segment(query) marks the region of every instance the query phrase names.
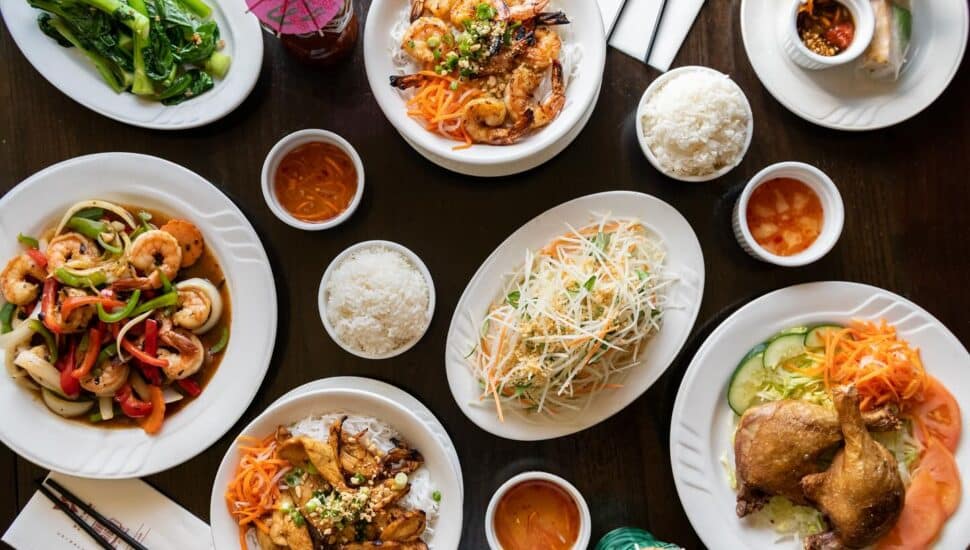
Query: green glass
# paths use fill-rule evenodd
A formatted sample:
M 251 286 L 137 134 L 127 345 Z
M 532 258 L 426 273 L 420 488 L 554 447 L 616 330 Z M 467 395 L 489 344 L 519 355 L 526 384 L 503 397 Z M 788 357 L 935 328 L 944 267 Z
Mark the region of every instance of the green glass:
M 636 528 L 623 527 L 614 530 L 606 534 L 596 545 L 595 550 L 641 550 L 649 548 L 664 548 L 675 549 L 680 547 L 676 545 L 659 541 L 652 536 L 649 532 Z

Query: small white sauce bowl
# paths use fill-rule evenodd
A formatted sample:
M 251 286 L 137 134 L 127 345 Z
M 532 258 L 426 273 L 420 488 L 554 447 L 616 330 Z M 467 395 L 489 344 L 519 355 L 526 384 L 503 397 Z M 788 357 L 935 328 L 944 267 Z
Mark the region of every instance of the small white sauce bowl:
M 365 181 L 364 165 L 354 147 L 342 137 L 332 132 L 319 129 L 303 129 L 290 134 L 278 141 L 268 154 L 262 167 L 261 182 L 264 199 L 270 209 L 276 217 L 289 226 L 302 230 L 317 231 L 332 228 L 342 223 L 352 215 L 360 203 L 363 193 Z M 355 194 L 347 208 L 336 217 L 318 222 L 309 222 L 298 219 L 287 211 L 280 203 L 275 191 L 275 175 L 282 160 L 289 152 L 302 145 L 313 142 L 321 142 L 335 145 L 345 152 L 353 162 L 357 175 L 357 186 Z
M 409 249 L 397 243 L 383 240 L 372 240 L 358 243 L 347 248 L 333 259 L 322 276 L 318 292 L 318 309 L 323 324 L 331 339 L 347 352 L 362 358 L 375 360 L 391 358 L 402 354 L 410 349 L 422 338 L 429 328 L 434 313 L 436 300 L 433 280 L 429 270 L 421 259 Z M 427 321 L 420 333 L 411 341 L 398 348 L 383 354 L 372 354 L 350 347 L 339 338 L 327 315 L 327 305 L 329 297 L 327 287 L 334 271 L 347 259 L 357 252 L 370 248 L 384 248 L 399 253 L 420 272 L 426 284 L 428 291 L 428 298 Z
M 524 482 L 537 480 L 549 482 L 563 489 L 571 496 L 579 511 L 580 524 L 578 537 L 576 543 L 572 546 L 573 550 L 584 550 L 588 547 L 591 534 L 591 515 L 585 499 L 576 487 L 561 477 L 544 472 L 534 471 L 519 474 L 511 478 L 499 487 L 493 495 L 487 507 L 485 518 L 485 529 L 487 541 L 491 550 L 503 550 L 498 540 L 494 525 L 494 517 L 499 501 L 512 487 Z
M 781 266 L 792 267 L 807 265 L 821 259 L 832 249 L 840 237 L 844 223 L 844 204 L 837 188 L 831 179 L 822 171 L 810 165 L 799 162 L 782 162 L 768 166 L 755 175 L 745 186 L 735 205 L 732 218 L 733 230 L 740 245 L 751 256 L 759 260 Z M 782 256 L 771 253 L 758 244 L 751 233 L 747 223 L 746 214 L 749 200 L 754 190 L 764 182 L 776 178 L 791 178 L 799 180 L 809 186 L 819 197 L 823 211 L 823 224 L 819 235 L 811 245 L 800 253 L 789 256 Z
M 648 160 L 659 172 L 673 179 L 686 182 L 704 182 L 713 180 L 727 174 L 741 163 L 751 144 L 753 133 L 753 114 L 747 98 L 740 86 L 726 75 L 717 70 L 702 66 L 685 66 L 670 71 L 659 76 L 647 87 L 640 100 L 636 113 L 635 128 L 638 141 L 641 149 Z M 748 118 L 747 134 L 744 146 L 736 161 L 710 174 L 698 176 L 687 176 L 679 175 L 670 171 L 659 162 L 647 142 L 643 126 L 643 118 L 648 100 L 663 86 L 673 78 L 681 74 L 692 71 L 708 72 L 728 79 L 737 90 L 743 100 Z
M 848 9 L 853 18 L 855 26 L 853 41 L 847 49 L 833 56 L 823 56 L 809 50 L 799 35 L 797 27 L 797 18 L 798 10 L 805 0 L 788 0 L 792 3 L 790 9 L 782 11 L 786 20 L 780 22 L 779 37 L 783 48 L 794 63 L 806 69 L 815 70 L 825 69 L 846 64 L 858 58 L 868 47 L 873 38 L 875 22 L 875 16 L 869 0 L 837 0 Z

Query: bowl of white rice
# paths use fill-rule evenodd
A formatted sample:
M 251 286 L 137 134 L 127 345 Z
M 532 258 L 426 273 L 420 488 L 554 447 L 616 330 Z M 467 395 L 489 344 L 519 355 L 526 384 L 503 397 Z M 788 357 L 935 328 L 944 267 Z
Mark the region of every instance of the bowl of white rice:
M 662 173 L 674 179 L 691 182 L 709 181 L 724 175 L 740 164 L 750 145 L 753 132 L 753 120 L 751 108 L 741 88 L 725 74 L 707 67 L 697 66 L 686 66 L 667 72 L 653 81 L 643 94 L 637 110 L 637 135 L 640 146 L 650 163 Z
M 337 344 L 350 353 L 366 359 L 385 359 L 402 354 L 412 347 L 422 338 L 430 324 L 435 306 L 435 295 L 432 277 L 422 260 L 408 248 L 390 241 L 375 240 L 358 243 L 346 249 L 333 260 L 322 277 L 318 295 L 318 303 L 322 322 L 329 335 Z

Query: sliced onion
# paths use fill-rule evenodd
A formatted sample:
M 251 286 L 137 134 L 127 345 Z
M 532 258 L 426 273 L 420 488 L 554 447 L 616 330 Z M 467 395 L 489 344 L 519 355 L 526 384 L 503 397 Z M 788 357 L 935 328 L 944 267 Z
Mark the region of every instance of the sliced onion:
M 75 204 L 69 208 L 62 218 L 54 233 L 55 236 L 60 234 L 71 218 L 79 211 L 89 208 L 100 208 L 116 214 L 132 229 L 136 229 L 138 225 L 135 220 L 127 210 L 116 204 L 101 200 L 87 200 Z
M 168 404 L 176 402 L 181 400 L 185 397 L 182 394 L 168 386 L 163 389 L 163 395 L 165 403 Z
M 126 362 L 127 360 L 124 356 L 123 346 L 120 344 L 124 341 L 124 337 L 131 328 L 145 320 L 154 312 L 152 311 L 148 311 L 132 319 L 122 327 L 116 339 L 117 345 L 117 354 L 119 361 Z
M 206 322 L 200 327 L 192 331 L 196 335 L 204 334 L 216 326 L 221 318 L 223 308 L 223 304 L 221 294 L 214 284 L 207 279 L 197 278 L 192 278 L 180 282 L 175 285 L 176 289 L 180 290 L 185 289 L 196 289 L 202 291 L 209 298 L 211 305 L 210 314 Z
M 113 398 L 110 396 L 102 396 L 98 398 L 99 410 L 102 420 L 110 420 L 114 417 Z
M 132 388 L 142 401 L 151 401 L 151 395 L 147 382 L 136 372 L 132 371 L 129 380 Z
M 16 365 L 26 370 L 31 377 L 40 385 L 62 396 L 67 397 L 60 388 L 60 372 L 52 365 L 47 361 L 39 357 L 30 350 L 24 350 L 19 353 L 14 361 Z
M 82 415 L 88 412 L 94 404 L 94 401 L 89 400 L 79 401 L 73 401 L 64 399 L 60 397 L 46 388 L 42 388 L 42 397 L 45 404 L 53 411 L 61 416 L 70 418 Z

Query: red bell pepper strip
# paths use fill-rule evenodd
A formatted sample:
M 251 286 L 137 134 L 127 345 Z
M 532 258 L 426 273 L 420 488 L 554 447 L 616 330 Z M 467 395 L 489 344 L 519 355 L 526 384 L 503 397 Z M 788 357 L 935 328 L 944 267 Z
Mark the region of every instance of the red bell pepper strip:
M 42 298 L 41 312 L 43 324 L 52 332 L 59 335 L 62 331 L 59 323 L 55 320 L 54 315 L 56 304 L 57 283 L 54 278 L 49 278 L 45 280 Z
M 164 368 L 168 366 L 168 361 L 154 357 L 148 355 L 128 340 L 124 339 L 120 343 L 123 349 L 132 355 L 136 359 L 141 362 L 154 367 Z
M 76 340 L 72 339 L 68 353 L 60 358 L 60 360 L 56 366 L 60 372 L 60 383 L 61 389 L 68 397 L 76 397 L 80 392 L 80 384 L 78 378 L 73 376 L 76 349 L 77 345 Z
M 143 352 L 150 357 L 157 357 L 158 345 L 158 322 L 152 318 L 145 321 Z M 149 383 L 153 385 L 161 385 L 162 381 L 161 374 L 158 367 L 139 362 L 139 367 Z
M 130 384 L 126 382 L 115 394 L 115 401 L 119 403 L 124 414 L 132 418 L 142 418 L 147 416 L 153 411 L 153 403 L 142 401 L 133 394 Z
M 79 379 L 89 374 L 94 367 L 98 356 L 100 352 L 100 348 L 102 337 L 102 331 L 96 327 L 90 329 L 88 335 L 88 346 L 81 364 L 71 373 L 75 378 Z
M 144 431 L 149 434 L 155 434 L 161 429 L 165 416 L 165 411 L 166 407 L 163 392 L 161 388 L 157 386 L 149 386 L 149 390 L 151 395 L 151 404 L 152 408 L 148 417 L 141 421 L 140 424 Z
M 42 269 L 46 268 L 48 261 L 46 255 L 35 248 L 28 248 L 25 253 Z
M 93 295 L 87 296 L 69 297 L 64 299 L 61 304 L 61 315 L 65 318 L 71 314 L 76 309 L 88 305 L 100 303 L 106 308 L 120 308 L 125 306 L 125 303 L 118 300 Z
M 185 378 L 187 379 L 180 379 L 176 381 L 179 387 L 184 391 L 191 397 L 196 397 L 201 394 L 202 390 L 199 384 L 195 381 L 191 379 Z

